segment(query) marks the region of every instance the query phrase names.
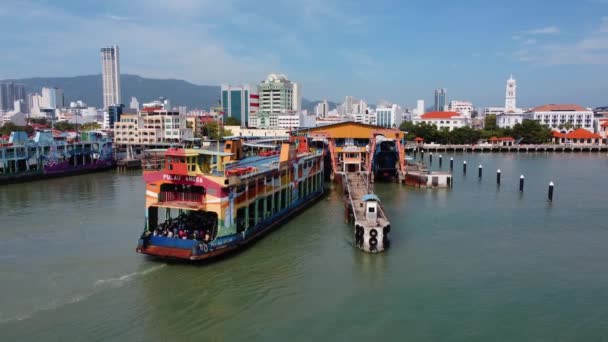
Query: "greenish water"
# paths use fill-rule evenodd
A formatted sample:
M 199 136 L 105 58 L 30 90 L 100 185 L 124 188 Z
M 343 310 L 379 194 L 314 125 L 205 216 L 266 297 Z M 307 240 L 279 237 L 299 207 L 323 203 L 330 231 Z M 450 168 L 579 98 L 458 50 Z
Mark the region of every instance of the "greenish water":
M 448 168 L 450 156 L 455 158 L 455 187 L 451 190 L 418 190 L 394 184 L 375 184 L 392 224 L 392 248 L 383 255 L 367 255 L 351 246 L 351 227 L 343 222 L 343 207 L 339 189 L 332 189 L 324 199 L 248 249 L 229 258 L 204 266 L 165 264 L 135 253 L 134 249 L 143 224 L 144 186 L 138 173 L 118 174 L 111 172 L 0 187 L 0 340 L 212 340 L 308 341 L 313 340 L 438 340 L 442 341 L 547 340 L 595 341 L 608 339 L 608 216 L 607 212 L 608 156 L 596 154 L 538 154 L 458 154 L 444 156 L 443 169 Z M 548 204 L 546 196 L 548 181 L 556 182 L 555 201 Z M 517 182 L 521 173 L 526 174 L 526 191 L 520 195 Z M 502 187 L 495 187 L 495 169 L 502 169 Z M 477 180 L 477 164 L 484 164 L 484 179 Z M 462 176 L 462 159 L 468 162 L 468 175 Z

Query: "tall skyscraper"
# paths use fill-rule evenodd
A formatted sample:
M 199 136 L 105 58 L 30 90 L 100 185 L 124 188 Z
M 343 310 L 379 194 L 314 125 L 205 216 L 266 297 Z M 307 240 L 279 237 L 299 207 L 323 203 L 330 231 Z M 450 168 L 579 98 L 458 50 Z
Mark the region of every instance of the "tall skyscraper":
M 506 113 L 513 112 L 517 111 L 516 110 L 516 87 L 517 89 L 516 81 L 511 75 L 506 84 L 505 110 Z
M 121 104 L 120 91 L 120 79 L 119 56 L 119 47 L 115 45 L 113 46 L 105 47 L 101 49 L 102 75 L 103 101 L 104 109 L 107 109 L 109 106 Z
M 424 100 L 420 99 L 421 100 L 417 100 L 416 115 L 419 116 L 423 115 L 425 112 L 424 104 Z
M 435 91 L 435 105 L 434 110 L 437 111 L 443 111 L 445 110 L 446 100 L 446 94 L 447 92 L 445 88 L 437 88 Z
M 14 105 L 15 101 L 21 100 L 26 101 L 25 85 L 9 82 L 7 83 L 0 83 L 0 111 L 10 111 L 14 110 Z

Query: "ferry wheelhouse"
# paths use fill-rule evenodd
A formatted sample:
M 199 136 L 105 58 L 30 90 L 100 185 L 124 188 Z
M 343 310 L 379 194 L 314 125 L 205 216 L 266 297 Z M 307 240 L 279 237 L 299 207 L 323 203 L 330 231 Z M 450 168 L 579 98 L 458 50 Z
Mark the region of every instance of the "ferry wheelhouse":
M 149 151 L 144 161 L 146 188 L 146 204 L 145 227 L 137 246 L 137 252 L 163 258 L 190 260 L 202 260 L 217 256 L 246 245 L 305 208 L 324 193 L 323 150 L 309 149 L 305 137 L 293 137 L 289 143 L 283 143 L 276 153 L 243 157 L 242 140 L 227 140 L 223 152 L 198 149 L 170 149 L 162 151 Z M 157 152 L 165 155 L 160 158 L 153 158 Z

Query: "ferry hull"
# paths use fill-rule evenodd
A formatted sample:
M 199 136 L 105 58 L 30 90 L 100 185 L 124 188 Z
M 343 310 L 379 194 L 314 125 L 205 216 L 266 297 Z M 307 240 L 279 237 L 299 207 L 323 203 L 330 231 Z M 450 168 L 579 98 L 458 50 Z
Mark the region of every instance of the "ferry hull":
M 291 218 L 297 215 L 320 199 L 325 192 L 319 191 L 311 194 L 292 207 L 289 207 L 271 217 L 262 223 L 257 227 L 252 227 L 251 232 L 243 234 L 237 234 L 224 238 L 228 242 L 216 245 L 211 244 L 205 244 L 198 241 L 187 240 L 169 239 L 167 240 L 177 240 L 182 246 L 178 247 L 155 244 L 153 236 L 148 242 L 143 237 L 139 241 L 136 250 L 139 253 L 152 256 L 161 259 L 191 261 L 189 262 L 208 261 L 227 254 L 244 248 L 286 222 Z M 160 238 L 166 241 L 168 238 Z

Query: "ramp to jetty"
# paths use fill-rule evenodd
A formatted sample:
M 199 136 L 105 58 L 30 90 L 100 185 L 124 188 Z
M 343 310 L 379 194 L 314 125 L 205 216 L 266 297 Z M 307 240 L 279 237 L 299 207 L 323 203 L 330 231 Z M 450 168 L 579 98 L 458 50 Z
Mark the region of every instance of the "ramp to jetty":
M 355 244 L 361 249 L 367 252 L 374 253 L 383 251 L 389 245 L 388 234 L 390 231 L 390 224 L 380 204 L 380 199 L 373 193 L 371 184 L 366 174 L 361 172 L 350 172 L 343 174 L 347 200 L 347 207 L 349 218 L 352 216 L 355 226 Z

